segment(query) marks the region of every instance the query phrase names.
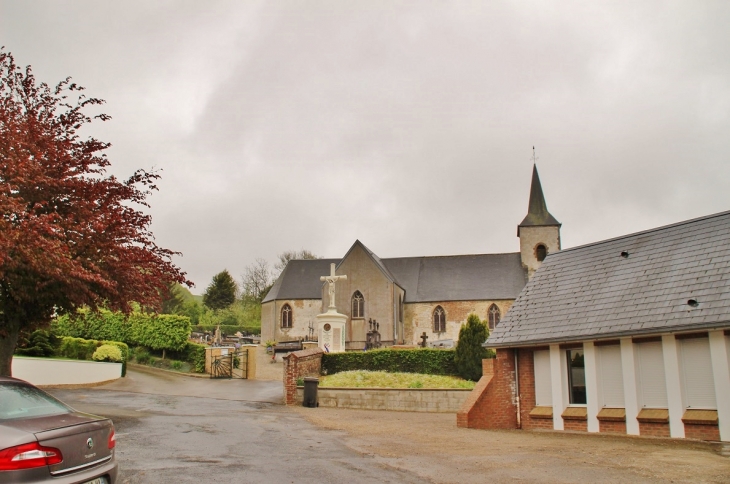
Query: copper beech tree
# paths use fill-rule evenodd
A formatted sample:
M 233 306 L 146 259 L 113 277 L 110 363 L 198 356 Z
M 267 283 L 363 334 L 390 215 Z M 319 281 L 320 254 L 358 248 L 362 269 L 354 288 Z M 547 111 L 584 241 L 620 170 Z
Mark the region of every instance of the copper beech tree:
M 146 200 L 159 177 L 157 173 L 139 170 L 125 181 L 105 173 L 110 164 L 104 152 L 111 145 L 91 137 L 81 138 L 79 129 L 96 119 L 106 121 L 109 116 L 86 114 L 104 101 L 82 95 L 83 89 L 66 78 L 53 89 L 44 83 L 37 83 L 29 66 L 23 69 L 16 65 L 12 54 L 0 48 L 0 375 L 10 375 L 12 358 L 20 331 L 45 326 L 55 315 L 73 311 L 80 306 L 99 307 L 129 312 L 131 300 L 145 307 L 157 307 L 169 284 L 176 282 L 190 285 L 182 271 L 171 262 L 176 252 L 156 246 L 150 227 L 151 217 L 141 211 L 149 206 Z

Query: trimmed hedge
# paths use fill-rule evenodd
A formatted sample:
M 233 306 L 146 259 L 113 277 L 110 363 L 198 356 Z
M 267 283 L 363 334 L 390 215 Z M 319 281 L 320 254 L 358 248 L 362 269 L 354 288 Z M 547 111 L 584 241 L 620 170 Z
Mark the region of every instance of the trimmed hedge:
M 383 349 L 359 352 L 325 353 L 322 358 L 322 373 L 328 375 L 344 371 L 359 370 L 416 373 L 438 375 L 458 375 L 454 359 L 455 352 L 451 350 L 427 349 Z
M 121 313 L 104 310 L 97 312 L 81 310 L 73 317 L 66 315 L 57 318 L 52 324 L 52 329 L 57 335 L 97 340 L 121 341 L 134 346 L 139 345 L 158 350 L 179 350 L 184 349 L 191 331 L 190 319 L 186 316 L 172 315 L 158 315 L 142 313 L 134 313 L 127 317 Z
M 185 361 L 193 365 L 193 370 L 198 373 L 205 373 L 205 351 L 206 345 L 189 342 L 186 345 L 182 350 L 169 352 L 168 354 L 172 359 Z
M 122 342 L 114 341 L 105 341 L 89 340 L 81 338 L 67 337 L 62 337 L 58 353 L 59 356 L 73 359 L 86 360 L 91 360 L 95 351 L 100 347 L 104 345 L 110 345 L 119 348 L 122 359 L 122 377 L 126 376 L 126 363 L 129 358 L 129 349 L 128 345 Z
M 233 335 L 239 331 L 245 335 L 260 335 L 261 331 L 260 326 L 250 326 L 228 325 L 220 324 L 221 333 L 228 335 Z M 192 331 L 199 332 L 207 332 L 214 333 L 216 329 L 216 325 L 192 325 Z

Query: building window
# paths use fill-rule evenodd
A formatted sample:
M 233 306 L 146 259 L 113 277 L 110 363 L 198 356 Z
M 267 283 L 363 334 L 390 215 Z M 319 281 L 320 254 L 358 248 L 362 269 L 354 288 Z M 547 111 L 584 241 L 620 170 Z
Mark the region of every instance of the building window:
M 717 409 L 717 404 L 710 351 L 709 338 L 678 339 L 679 347 L 680 378 L 684 403 L 685 408 L 700 409 Z
M 545 245 L 541 244 L 539 244 L 536 248 L 536 257 L 538 261 L 542 262 L 546 257 L 547 253 L 547 249 Z
M 352 318 L 364 318 L 364 298 L 360 291 L 356 291 L 352 297 Z
M 401 295 L 399 295 L 399 309 L 398 307 L 399 322 L 402 322 L 404 317 L 404 311 L 403 300 L 403 296 Z
M 635 353 L 635 364 L 637 368 L 637 386 L 640 406 L 643 408 L 668 408 L 668 399 L 666 391 L 666 385 L 663 358 L 663 350 L 661 342 L 647 342 L 634 345 Z
M 585 378 L 584 354 L 582 349 L 566 350 L 568 366 L 569 404 L 587 404 Z
M 492 304 L 488 310 L 488 326 L 490 331 L 494 329 L 499 323 L 501 319 L 501 314 L 499 309 L 496 304 Z
M 535 396 L 536 406 L 552 406 L 552 397 L 551 374 L 550 357 L 549 350 L 534 351 L 534 368 L 535 390 Z
M 287 304 L 282 307 L 281 314 L 281 328 L 292 328 L 292 311 L 291 307 Z
M 619 345 L 596 346 L 596 348 L 599 401 L 599 407 L 618 408 L 625 408 L 621 354 L 621 350 Z
M 445 312 L 441 306 L 437 306 L 433 313 L 433 329 L 435 333 L 441 333 L 446 331 L 446 323 Z

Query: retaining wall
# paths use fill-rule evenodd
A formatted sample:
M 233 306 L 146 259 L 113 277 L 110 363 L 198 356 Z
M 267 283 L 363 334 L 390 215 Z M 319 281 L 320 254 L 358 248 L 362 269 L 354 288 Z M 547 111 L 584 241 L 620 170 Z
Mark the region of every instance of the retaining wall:
M 71 360 L 14 356 L 12 362 L 12 371 L 13 377 L 27 381 L 35 385 L 78 385 L 98 383 L 117 379 L 121 377 L 122 363 L 99 362 L 82 360 Z
M 395 389 L 373 388 L 318 388 L 318 406 L 375 410 L 414 411 L 419 412 L 448 413 L 457 413 L 471 393 L 469 389 Z M 296 394 L 296 403 L 300 405 L 303 400 L 303 387 L 297 387 Z

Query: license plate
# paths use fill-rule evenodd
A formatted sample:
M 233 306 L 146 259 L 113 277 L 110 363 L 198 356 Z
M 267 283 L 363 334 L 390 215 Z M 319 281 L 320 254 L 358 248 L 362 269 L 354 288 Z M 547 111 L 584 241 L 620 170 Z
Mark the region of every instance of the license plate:
M 100 477 L 86 482 L 81 484 L 108 484 L 108 482 L 106 478 L 104 477 Z

